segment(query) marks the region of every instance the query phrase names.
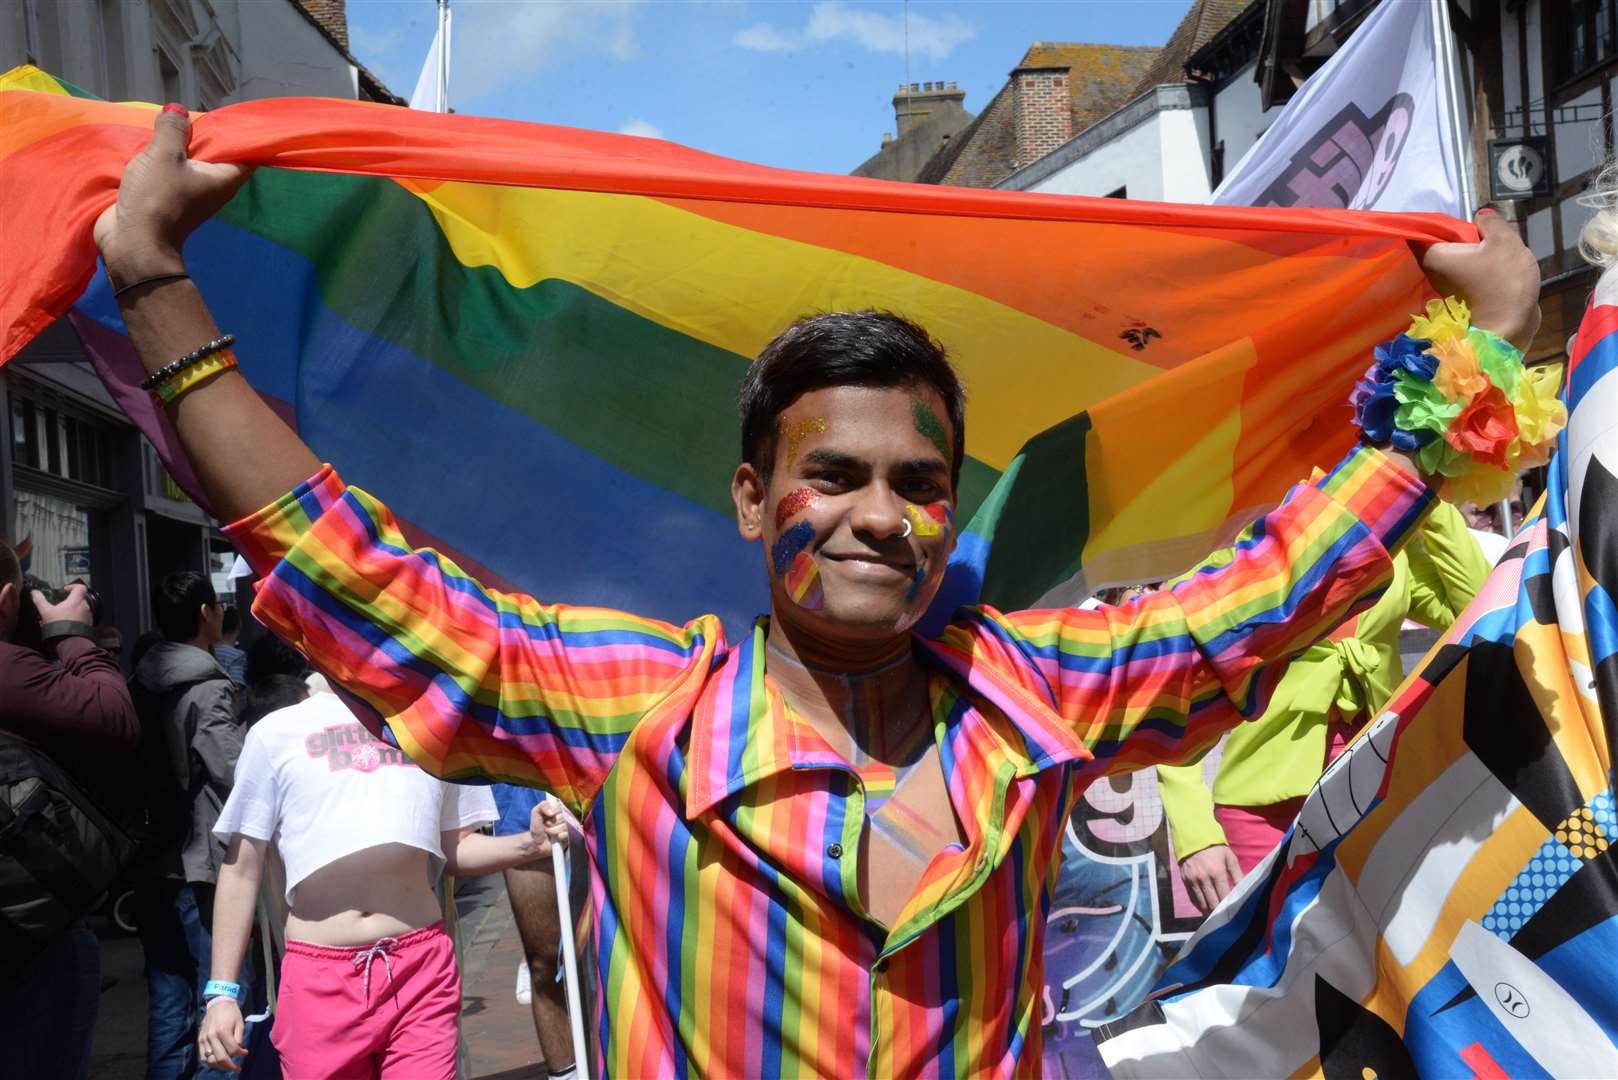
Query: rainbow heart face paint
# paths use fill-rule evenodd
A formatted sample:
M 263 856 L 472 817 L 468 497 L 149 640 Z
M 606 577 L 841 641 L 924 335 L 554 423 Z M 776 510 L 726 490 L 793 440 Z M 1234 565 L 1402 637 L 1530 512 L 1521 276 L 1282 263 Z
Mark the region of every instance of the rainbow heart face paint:
M 808 610 L 818 610 L 823 606 L 824 598 L 818 567 L 813 557 L 806 549 L 797 553 L 783 578 L 783 584 L 790 599 L 799 606 Z

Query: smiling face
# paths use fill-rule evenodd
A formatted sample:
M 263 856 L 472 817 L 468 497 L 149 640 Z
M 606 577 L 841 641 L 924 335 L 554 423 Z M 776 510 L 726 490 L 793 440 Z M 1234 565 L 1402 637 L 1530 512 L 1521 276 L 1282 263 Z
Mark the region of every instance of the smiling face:
M 952 435 L 942 399 L 932 389 L 838 386 L 805 393 L 779 417 L 773 470 L 767 480 L 748 463 L 738 469 L 733 487 L 741 535 L 765 543 L 774 618 L 825 643 L 889 640 L 907 631 L 919 619 L 938 588 L 955 541 L 949 451 Z

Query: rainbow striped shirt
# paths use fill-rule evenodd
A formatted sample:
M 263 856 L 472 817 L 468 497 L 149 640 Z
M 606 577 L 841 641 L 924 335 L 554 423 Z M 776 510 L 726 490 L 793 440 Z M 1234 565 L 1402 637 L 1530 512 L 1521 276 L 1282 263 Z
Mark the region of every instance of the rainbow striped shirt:
M 1379 452 L 1362 448 L 1244 532 L 1229 556 L 1130 606 L 1095 611 L 963 609 L 939 639 L 915 641 L 930 674 L 933 729 L 951 800 L 968 842 L 941 851 L 891 927 L 863 911 L 857 887 L 866 798 L 853 768 L 787 708 L 765 669 L 762 626 L 732 647 L 711 615 L 679 627 L 604 609 L 548 605 L 484 589 L 433 550 L 411 550 L 386 508 L 329 469 L 227 532 L 265 579 L 253 611 L 318 664 L 369 725 L 430 772 L 451 779 L 487 778 L 546 787 L 582 813 L 592 865 L 593 944 L 601 987 L 596 1018 L 606 1073 L 624 1076 L 1033 1075 L 1040 1065 L 1044 921 L 1067 818 L 1084 787 L 1102 775 L 1190 757 L 1238 719 L 1260 715 L 1280 667 L 1264 661 L 1302 649 L 1377 595 L 1391 577 L 1390 555 L 1420 520 L 1433 495 Z

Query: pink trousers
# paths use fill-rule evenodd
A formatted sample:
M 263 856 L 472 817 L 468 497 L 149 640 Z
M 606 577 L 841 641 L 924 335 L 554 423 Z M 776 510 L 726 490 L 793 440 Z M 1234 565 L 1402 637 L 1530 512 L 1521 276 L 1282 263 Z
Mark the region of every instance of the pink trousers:
M 1302 808 L 1305 798 L 1301 796 L 1284 802 L 1249 807 L 1215 804 L 1214 815 L 1243 873 L 1248 873 L 1275 848 Z M 1326 758 L 1322 767 L 1334 760 L 1343 750 L 1356 730 L 1345 724 L 1334 723 L 1329 727 Z
M 452 943 L 439 923 L 362 948 L 337 948 L 288 939 L 272 1036 L 286 1080 L 379 1080 L 455 1080 L 458 1020 L 461 986 Z

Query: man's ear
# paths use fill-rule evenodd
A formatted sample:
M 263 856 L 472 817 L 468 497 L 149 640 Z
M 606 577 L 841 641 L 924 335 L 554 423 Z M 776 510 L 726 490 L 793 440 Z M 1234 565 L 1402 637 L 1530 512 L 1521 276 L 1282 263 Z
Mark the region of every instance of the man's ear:
M 736 510 L 738 532 L 743 539 L 750 542 L 760 540 L 763 535 L 765 485 L 762 477 L 752 465 L 745 462 L 739 465 L 733 478 L 732 495 Z

